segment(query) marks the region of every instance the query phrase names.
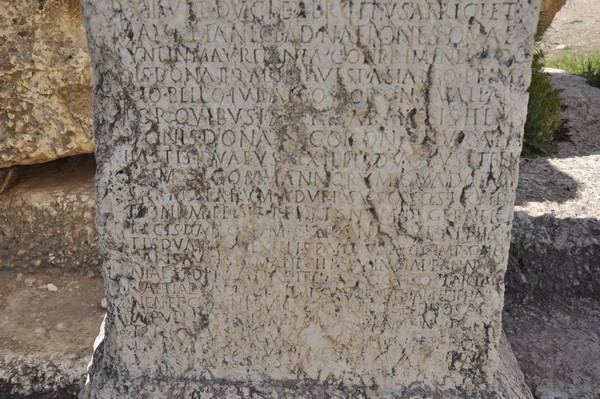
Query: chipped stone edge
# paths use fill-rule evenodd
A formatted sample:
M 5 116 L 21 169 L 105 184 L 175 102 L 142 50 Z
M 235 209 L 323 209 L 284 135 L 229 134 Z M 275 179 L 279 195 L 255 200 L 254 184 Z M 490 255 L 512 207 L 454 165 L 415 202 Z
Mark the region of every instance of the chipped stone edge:
M 504 330 L 501 335 L 499 346 L 500 361 L 497 373 L 496 378 L 500 392 L 508 399 L 535 399 L 530 389 L 527 385 L 525 381 L 524 375 L 519 366 L 511 346 L 506 337 Z

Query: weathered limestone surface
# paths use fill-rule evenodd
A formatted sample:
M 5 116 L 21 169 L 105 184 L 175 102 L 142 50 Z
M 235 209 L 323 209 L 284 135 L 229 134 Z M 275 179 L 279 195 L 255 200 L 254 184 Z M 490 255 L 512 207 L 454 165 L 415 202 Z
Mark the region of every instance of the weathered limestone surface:
M 49 161 L 71 155 L 94 152 L 92 128 L 91 91 L 91 70 L 81 12 L 80 0 L 20 0 L 16 1 L 3 1 L 0 10 L 0 127 L 0 168 L 20 164 L 30 164 Z
M 503 292 L 522 128 L 525 117 L 532 48 L 538 9 L 535 2 L 395 1 L 355 2 L 337 1 L 273 2 L 89 1 L 83 3 L 95 73 L 98 225 L 105 262 L 108 306 L 105 340 L 97 352 L 89 391 L 91 397 L 284 397 L 327 398 L 512 397 L 497 384 Z
M 45 269 L 52 267 L 67 270 L 99 273 L 101 266 L 98 245 L 98 237 L 94 224 L 96 205 L 93 179 L 95 168 L 94 158 L 90 156 L 79 156 L 59 160 L 41 165 L 33 165 L 19 168 L 18 174 L 13 185 L 0 195 L 0 270 L 14 270 Z

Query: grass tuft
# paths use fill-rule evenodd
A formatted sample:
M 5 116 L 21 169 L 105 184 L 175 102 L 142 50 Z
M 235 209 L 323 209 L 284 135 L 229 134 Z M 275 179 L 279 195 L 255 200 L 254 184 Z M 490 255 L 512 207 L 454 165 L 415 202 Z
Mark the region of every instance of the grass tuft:
M 531 84 L 528 90 L 529 96 L 527 119 L 525 125 L 525 134 L 524 134 L 522 155 L 527 156 L 548 156 L 557 151 L 557 147 L 555 137 L 556 132 L 563 122 L 561 111 L 561 103 L 559 97 L 560 90 L 553 88 L 550 82 L 550 76 L 543 71 L 544 63 L 544 57 L 541 51 L 537 51 L 533 58 L 532 69 L 532 79 Z
M 596 52 L 594 53 L 566 53 L 550 58 L 546 62 L 547 66 L 553 68 L 561 69 L 576 75 L 586 78 L 587 82 L 592 86 L 600 88 L 600 52 Z

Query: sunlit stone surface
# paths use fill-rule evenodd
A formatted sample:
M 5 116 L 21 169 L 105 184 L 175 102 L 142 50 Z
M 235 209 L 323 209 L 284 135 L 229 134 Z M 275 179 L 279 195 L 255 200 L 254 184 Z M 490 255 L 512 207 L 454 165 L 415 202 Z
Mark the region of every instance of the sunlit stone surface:
M 505 397 L 496 386 L 503 291 L 521 136 L 526 110 L 533 33 L 537 20 L 537 6 L 527 1 L 269 1 L 88 1 L 83 4 L 95 73 L 98 210 L 97 220 L 104 252 L 109 305 L 104 345 L 98 349 L 90 388 L 92 397 L 140 397 L 153 392 L 160 397 L 346 398 Z

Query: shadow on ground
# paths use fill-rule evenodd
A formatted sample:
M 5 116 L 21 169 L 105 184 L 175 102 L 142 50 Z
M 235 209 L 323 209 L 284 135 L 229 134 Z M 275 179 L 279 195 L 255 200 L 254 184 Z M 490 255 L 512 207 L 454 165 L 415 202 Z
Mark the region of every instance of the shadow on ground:
M 551 159 L 545 158 L 536 158 L 534 159 L 522 159 L 520 163 L 520 169 L 519 180 L 516 197 L 515 205 L 523 205 L 529 202 L 551 202 L 562 203 L 577 198 L 582 186 L 571 176 L 558 169 L 551 163 Z
M 597 280 L 600 273 L 600 221 L 593 218 L 573 218 L 561 219 L 548 214 L 533 218 L 524 212 L 516 212 L 513 226 L 508 268 L 506 276 L 506 296 L 507 302 L 558 297 L 564 298 L 581 297 L 600 299 L 600 285 Z

